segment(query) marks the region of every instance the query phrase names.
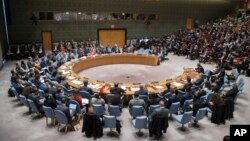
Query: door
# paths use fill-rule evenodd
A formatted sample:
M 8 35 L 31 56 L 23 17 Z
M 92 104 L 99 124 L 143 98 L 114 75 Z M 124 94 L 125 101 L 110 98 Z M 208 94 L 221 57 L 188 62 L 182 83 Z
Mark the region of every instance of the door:
M 126 29 L 98 29 L 98 39 L 101 44 L 105 47 L 107 47 L 109 45 L 114 46 L 115 44 L 119 47 L 123 47 L 125 45 L 126 37 Z
M 42 39 L 43 47 L 45 51 L 51 51 L 52 49 L 52 35 L 51 31 L 43 31 L 42 34 Z

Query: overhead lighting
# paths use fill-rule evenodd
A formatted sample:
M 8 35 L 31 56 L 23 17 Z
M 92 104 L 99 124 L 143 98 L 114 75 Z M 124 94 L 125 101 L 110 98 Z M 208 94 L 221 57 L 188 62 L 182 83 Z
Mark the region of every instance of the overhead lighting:
M 78 12 L 79 15 L 83 13 L 79 12 Z
M 122 13 L 122 15 L 125 15 L 125 13 Z
M 70 12 L 66 12 L 67 16 L 69 13 Z

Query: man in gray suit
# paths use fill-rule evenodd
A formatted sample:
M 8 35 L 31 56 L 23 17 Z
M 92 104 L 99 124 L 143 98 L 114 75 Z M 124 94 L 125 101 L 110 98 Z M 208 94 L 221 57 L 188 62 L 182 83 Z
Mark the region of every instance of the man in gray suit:
M 129 111 L 131 114 L 131 108 L 134 106 L 143 106 L 141 107 L 145 108 L 145 101 L 141 99 L 139 99 L 139 94 L 135 93 L 134 95 L 134 99 L 131 99 L 129 102 Z

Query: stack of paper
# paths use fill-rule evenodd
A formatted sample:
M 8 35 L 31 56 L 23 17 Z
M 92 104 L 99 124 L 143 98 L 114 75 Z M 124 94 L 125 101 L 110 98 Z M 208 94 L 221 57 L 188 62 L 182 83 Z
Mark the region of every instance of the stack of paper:
M 66 69 L 68 67 L 65 66 L 61 66 L 60 69 Z
M 163 89 L 165 87 L 161 86 L 155 86 L 156 89 Z
M 68 76 L 67 79 L 72 80 L 76 78 L 77 77 L 72 76 Z
M 132 86 L 131 91 L 138 91 L 140 89 L 138 88 L 133 88 Z
M 88 104 L 89 104 L 89 100 L 85 98 L 82 98 L 82 103 L 83 105 Z
M 101 88 L 101 84 L 96 84 L 92 85 L 93 90 L 94 89 L 98 89 Z
M 126 90 L 126 86 L 122 86 L 120 87 L 124 90 Z
M 68 71 L 62 70 L 62 74 L 65 75 L 71 73 Z
M 183 84 L 178 82 L 172 82 L 172 85 L 176 86 L 174 87 L 179 87 L 183 86 Z
M 77 85 L 82 85 L 84 83 L 76 79 L 72 81 L 71 82 Z

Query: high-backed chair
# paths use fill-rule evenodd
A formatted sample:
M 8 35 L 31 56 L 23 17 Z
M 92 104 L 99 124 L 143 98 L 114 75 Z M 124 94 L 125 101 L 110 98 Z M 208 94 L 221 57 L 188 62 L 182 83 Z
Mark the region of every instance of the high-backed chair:
M 172 103 L 169 109 L 170 119 L 172 119 L 172 114 L 173 114 L 177 113 L 179 108 L 180 108 L 180 102 L 174 102 L 176 103 Z
M 108 115 L 104 115 L 104 126 L 102 127 L 106 128 L 110 128 L 110 130 L 111 132 L 113 128 L 116 128 L 116 120 L 115 116 Z
M 144 113 L 144 108 L 141 106 L 132 106 L 131 111 L 131 116 L 134 118 L 138 116 L 142 116 Z
M 178 90 L 178 94 L 181 95 L 185 95 L 185 92 L 180 90 Z
M 205 95 L 200 97 L 200 101 L 203 105 L 206 101 L 207 96 Z
M 60 84 L 58 86 L 65 90 L 66 93 L 71 93 L 75 90 L 73 89 L 68 89 L 64 86 Z
M 48 118 L 51 118 L 51 120 L 54 126 L 55 124 L 55 114 L 52 108 L 50 107 L 48 107 L 43 105 L 43 109 L 45 113 L 46 117 L 46 124 L 48 127 Z
M 182 124 L 182 129 L 184 129 L 184 125 L 190 122 L 192 118 L 193 111 L 188 111 L 190 112 L 184 112 L 184 114 L 175 116 L 176 121 Z
M 148 121 L 146 116 L 137 116 L 136 118 L 132 120 L 132 125 L 133 123 L 134 128 L 139 129 L 139 134 L 142 134 L 141 129 L 144 129 L 142 128 L 147 129 L 147 125 Z
M 106 98 L 108 105 L 110 102 L 110 101 L 114 95 L 115 94 L 106 94 Z
M 30 107 L 28 102 L 25 96 L 21 95 L 19 96 L 20 98 L 20 100 L 23 105 L 29 108 Z
M 54 111 L 55 113 L 55 117 L 58 122 L 58 132 L 61 124 L 65 124 L 65 134 L 67 132 L 68 126 L 69 123 L 67 118 L 65 114 L 61 111 L 60 110 L 56 110 Z
M 104 114 L 104 108 L 102 104 L 95 104 L 91 105 L 93 106 L 93 112 L 97 115 L 102 117 Z
M 213 92 L 209 92 L 206 96 L 206 102 L 204 103 L 206 103 L 210 102 L 214 94 Z
M 164 97 L 168 99 L 169 98 L 171 97 L 171 93 L 169 92 L 165 94 Z
M 82 97 L 83 98 L 88 99 L 90 101 L 92 97 L 90 93 L 86 91 L 80 91 L 79 93 Z
M 119 117 L 121 114 L 120 107 L 117 105 L 109 105 L 108 110 L 110 115 L 117 117 Z
M 37 113 L 39 116 L 41 114 L 38 107 L 37 107 L 33 101 L 34 100 L 27 99 L 28 102 L 31 108 L 31 111 Z
M 20 99 L 20 97 L 18 93 L 14 87 L 11 87 L 11 90 L 12 92 L 19 101 Z
M 197 111 L 196 116 L 192 116 L 192 120 L 193 119 L 195 123 L 198 123 L 198 121 L 204 118 L 207 111 L 207 108 L 201 108 Z
M 153 112 L 155 109 L 160 108 L 160 106 L 158 105 L 150 105 L 148 111 L 148 116 L 150 116 Z
M 192 105 L 193 99 L 189 99 L 191 100 L 185 100 L 185 101 L 182 107 L 182 111 L 184 112 L 188 110 L 190 105 L 191 103 Z
M 147 103 L 149 98 L 148 97 L 147 95 L 139 95 L 139 99 L 145 100 L 143 101 L 146 103 Z

